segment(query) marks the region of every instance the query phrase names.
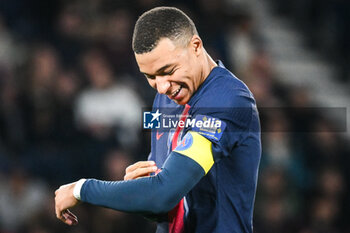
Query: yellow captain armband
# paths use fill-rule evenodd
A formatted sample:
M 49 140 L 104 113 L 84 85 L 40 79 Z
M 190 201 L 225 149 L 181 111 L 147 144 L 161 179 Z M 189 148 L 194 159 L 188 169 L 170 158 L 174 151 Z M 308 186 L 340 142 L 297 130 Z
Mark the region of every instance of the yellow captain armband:
M 177 146 L 174 150 L 174 151 L 190 158 L 200 165 L 203 169 L 205 172 L 206 175 L 212 166 L 213 166 L 214 162 L 212 150 L 212 143 L 208 139 L 196 132 L 190 131 L 185 135 L 185 136 L 181 142 Z

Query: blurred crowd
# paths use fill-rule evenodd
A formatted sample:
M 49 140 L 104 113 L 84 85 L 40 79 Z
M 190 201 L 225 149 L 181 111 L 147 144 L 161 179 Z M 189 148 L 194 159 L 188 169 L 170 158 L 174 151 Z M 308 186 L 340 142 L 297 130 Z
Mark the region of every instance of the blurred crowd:
M 284 74 L 277 74 L 264 45 L 265 41 L 256 24 L 253 11 L 242 1 L 215 0 L 173 1 L 151 0 L 76 0 L 72 1 L 12 0 L 0 2 L 0 233 L 71 233 L 154 232 L 154 224 L 142 217 L 87 205 L 80 205 L 73 211 L 78 215 L 80 223 L 73 227 L 66 226 L 55 218 L 54 205 L 54 191 L 62 184 L 75 181 L 82 177 L 115 180 L 123 179 L 125 167 L 136 161 L 146 159 L 150 150 L 150 133 L 141 130 L 142 107 L 151 106 L 155 92 L 138 70 L 131 47 L 132 30 L 137 17 L 143 12 L 155 6 L 166 5 L 176 6 L 185 11 L 194 21 L 209 53 L 213 58 L 222 60 L 229 69 L 247 84 L 255 96 L 261 116 L 263 149 L 254 219 L 255 233 L 343 233 L 350 231 L 347 219 L 350 214 L 348 157 L 350 150 L 348 141 L 339 131 L 346 131 L 342 124 L 331 119 L 309 99 L 308 89 L 298 86 L 290 86 L 282 82 Z M 327 42 L 327 51 L 332 50 L 341 77 L 349 77 L 349 47 L 348 15 L 342 13 L 341 4 L 348 5 L 345 1 L 302 1 L 282 2 L 270 0 L 280 14 L 292 17 L 301 13 L 297 19 L 312 30 L 303 29 L 300 33 L 308 33 L 310 44 L 322 48 Z M 325 33 L 337 24 L 340 28 L 331 39 Z M 325 10 L 334 20 L 323 22 L 323 14 Z M 336 7 L 327 11 L 327 3 Z M 315 40 L 320 44 L 310 43 Z
M 273 3 L 275 12 L 284 17 L 289 18 L 306 38 L 306 44 L 310 47 L 321 53 L 326 60 L 337 67 L 337 77 L 340 82 L 350 82 L 350 8 L 350 2 L 346 0 L 300 0 L 285 2 L 277 0 L 268 0 Z

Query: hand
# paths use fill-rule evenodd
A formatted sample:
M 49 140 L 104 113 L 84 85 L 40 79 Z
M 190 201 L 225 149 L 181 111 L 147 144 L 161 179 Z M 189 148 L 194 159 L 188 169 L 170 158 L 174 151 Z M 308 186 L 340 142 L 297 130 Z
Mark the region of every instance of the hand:
M 67 209 L 75 206 L 80 202 L 74 197 L 73 192 L 76 182 L 73 183 L 67 184 L 62 186 L 58 189 L 55 192 L 55 205 L 56 217 L 65 223 L 69 225 L 75 225 L 79 222 L 76 216 Z
M 131 165 L 126 168 L 125 173 L 124 180 L 130 180 L 142 177 L 146 177 L 150 176 L 150 173 L 155 172 L 156 172 L 158 168 L 157 167 L 154 161 L 140 161 Z

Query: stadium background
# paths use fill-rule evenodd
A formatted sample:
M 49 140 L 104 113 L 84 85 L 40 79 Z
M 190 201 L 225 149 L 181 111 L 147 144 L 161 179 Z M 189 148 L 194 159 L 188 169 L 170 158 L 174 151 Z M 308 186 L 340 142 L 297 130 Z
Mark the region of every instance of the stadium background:
M 289 1 L 267 0 L 207 0 L 185 1 L 137 0 L 77 0 L 73 1 L 57 0 L 0 0 L 0 233 L 70 233 L 153 232 L 154 225 L 141 217 L 82 204 L 74 210 L 79 217 L 80 223 L 73 227 L 66 226 L 57 220 L 54 213 L 54 191 L 59 185 L 85 177 L 105 179 L 122 179 L 126 165 L 146 158 L 149 152 L 149 133 L 140 131 L 142 106 L 150 106 L 155 93 L 138 71 L 131 48 L 132 29 L 136 19 L 144 11 L 158 5 L 170 5 L 180 7 L 194 19 L 208 52 L 216 59 L 220 58 L 238 77 L 246 82 L 255 95 L 261 114 L 263 153 L 256 202 L 254 224 L 256 233 L 349 233 L 349 134 L 343 114 L 329 115 L 328 108 L 339 107 L 346 111 L 349 106 L 350 69 L 349 2 L 345 0 L 301 0 Z M 282 107 L 294 107 L 292 112 Z

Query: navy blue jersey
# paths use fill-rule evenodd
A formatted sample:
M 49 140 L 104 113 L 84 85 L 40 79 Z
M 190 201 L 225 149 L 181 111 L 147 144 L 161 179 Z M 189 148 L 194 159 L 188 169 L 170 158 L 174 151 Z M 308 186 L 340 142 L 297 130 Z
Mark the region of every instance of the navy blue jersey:
M 179 142 L 188 131 L 196 131 L 211 141 L 215 162 L 210 170 L 185 197 L 184 202 L 185 216 L 184 214 L 185 229 L 186 233 L 199 233 L 252 232 L 253 209 L 257 182 L 258 170 L 261 154 L 260 127 L 259 119 L 255 101 L 247 86 L 224 67 L 219 60 L 218 66 L 214 68 L 206 79 L 191 98 L 188 104 L 190 108 L 188 114 L 190 119 L 211 119 L 222 122 L 220 129 L 213 132 L 204 130 L 200 127 L 191 125 L 184 127 L 179 136 Z M 172 150 L 173 139 L 175 127 L 166 130 L 152 129 L 152 149 L 149 159 L 155 161 L 160 168 Z M 185 106 L 177 105 L 165 95 L 157 94 L 154 101 L 153 110 L 166 108 L 167 114 L 181 115 Z M 157 233 L 168 233 L 168 223 L 165 221 L 158 224 Z
M 124 181 L 104 181 L 92 179 L 85 179 L 80 188 L 81 201 L 117 210 L 143 214 L 159 222 L 157 229 L 157 233 L 176 232 L 199 233 L 252 232 L 252 221 L 253 209 L 257 180 L 258 167 L 261 153 L 259 120 L 254 99 L 246 86 L 219 63 L 212 71 L 190 100 L 185 106 L 179 106 L 163 95 L 157 95 L 155 99 L 151 122 L 157 128 L 152 131 L 152 150 L 150 159 L 155 160 L 160 170 L 157 175 Z M 160 114 L 162 123 L 159 122 Z M 169 121 L 163 121 L 167 117 Z

